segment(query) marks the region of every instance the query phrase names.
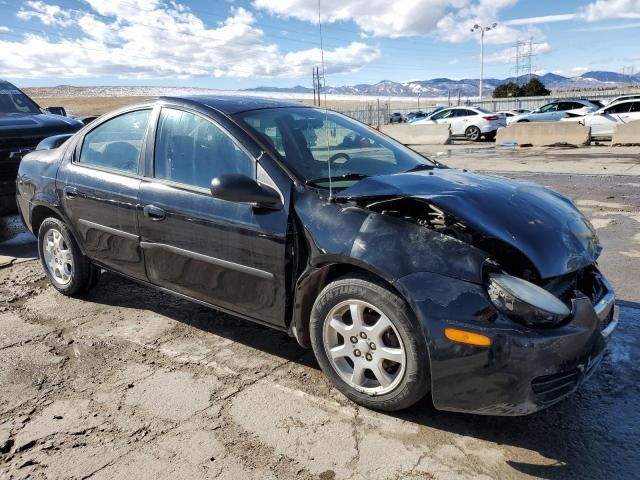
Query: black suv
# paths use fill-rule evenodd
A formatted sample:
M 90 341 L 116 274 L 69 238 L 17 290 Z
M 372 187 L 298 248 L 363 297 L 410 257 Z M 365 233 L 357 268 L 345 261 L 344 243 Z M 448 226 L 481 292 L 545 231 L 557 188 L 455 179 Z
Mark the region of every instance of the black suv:
M 16 176 L 21 158 L 27 153 L 35 149 L 41 140 L 56 134 L 74 133 L 84 126 L 82 122 L 65 116 L 65 110 L 60 107 L 51 107 L 46 110 L 39 107 L 36 103 L 20 90 L 10 83 L 0 80 L 0 213 L 15 209 L 15 186 Z
M 555 403 L 575 390 L 595 368 L 616 325 L 613 290 L 595 264 L 601 250 L 594 230 L 570 200 L 541 186 L 447 168 L 421 156 L 370 127 L 333 112 L 295 104 L 247 98 L 193 97 L 167 98 L 122 109 L 95 121 L 58 148 L 29 153 L 20 165 L 17 200 L 25 223 L 37 236 L 42 265 L 54 287 L 66 295 L 77 295 L 94 286 L 104 268 L 155 288 L 288 332 L 303 346 L 312 347 L 321 368 L 343 393 L 360 404 L 379 409 L 397 410 L 413 404 L 430 391 L 436 408 L 490 414 L 526 414 Z

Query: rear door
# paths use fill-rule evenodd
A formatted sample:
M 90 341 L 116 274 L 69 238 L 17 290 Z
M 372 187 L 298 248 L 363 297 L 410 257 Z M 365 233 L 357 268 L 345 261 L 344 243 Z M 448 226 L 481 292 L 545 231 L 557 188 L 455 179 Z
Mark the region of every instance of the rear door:
M 126 112 L 102 122 L 84 135 L 69 158 L 62 164 L 57 177 L 57 187 L 60 193 L 63 210 L 77 233 L 87 255 L 104 266 L 139 279 L 145 279 L 144 264 L 140 249 L 137 221 L 138 191 L 141 182 L 139 173 L 141 156 L 144 152 L 145 140 L 152 111 L 150 107 Z
M 468 109 L 459 108 L 455 110 L 455 116 L 452 121 L 452 135 L 464 135 L 467 128 L 472 125 L 477 124 L 472 121 L 477 114 L 477 113 L 473 111 Z
M 213 178 L 228 174 L 242 174 L 278 188 L 256 160 L 256 154 L 251 152 L 224 125 L 199 112 L 177 107 L 163 107 L 160 112 L 155 134 L 155 144 L 147 168 L 147 179 L 141 184 L 139 195 L 142 205 L 138 218 L 148 278 L 154 284 L 260 321 L 283 325 L 286 299 L 285 284 L 285 250 L 288 219 L 289 190 L 281 189 L 285 205 L 281 210 L 258 209 L 251 205 L 220 200 L 211 196 L 210 187 Z

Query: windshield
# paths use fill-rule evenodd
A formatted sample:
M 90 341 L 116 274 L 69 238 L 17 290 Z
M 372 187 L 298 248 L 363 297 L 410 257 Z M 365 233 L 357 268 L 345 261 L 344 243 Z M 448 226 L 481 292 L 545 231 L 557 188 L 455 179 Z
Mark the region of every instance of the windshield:
M 0 84 L 0 114 L 36 114 L 41 113 L 37 105 L 21 92 L 11 85 L 4 84 Z
M 436 166 L 437 164 L 410 150 L 374 129 L 335 112 L 299 107 L 290 107 L 250 111 L 240 115 L 240 120 L 281 155 L 289 168 L 300 177 L 309 183 L 324 188 L 329 188 L 329 176 L 333 177 L 333 188 L 347 188 L 362 178 L 369 176 L 392 174 Z

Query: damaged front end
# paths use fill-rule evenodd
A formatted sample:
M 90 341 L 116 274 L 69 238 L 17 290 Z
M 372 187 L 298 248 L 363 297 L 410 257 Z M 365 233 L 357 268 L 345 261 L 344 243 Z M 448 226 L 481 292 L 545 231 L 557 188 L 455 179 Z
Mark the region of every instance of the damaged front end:
M 419 268 L 393 282 L 408 300 L 423 325 L 429 347 L 432 375 L 432 397 L 437 409 L 504 415 L 519 415 L 531 413 L 556 402 L 575 390 L 587 378 L 599 361 L 615 325 L 613 289 L 597 269 L 596 261 L 601 249 L 593 229 L 585 218 L 568 199 L 539 186 L 452 170 L 403 174 L 366 179 L 341 193 L 337 202 L 358 207 L 376 217 L 409 224 L 422 230 L 424 237 L 450 239 L 443 243 L 456 248 L 432 251 L 417 247 L 415 255 L 448 255 L 452 265 L 462 258 L 482 258 L 477 278 L 459 276 L 454 270 Z M 443 333 L 452 327 L 484 335 L 491 343 L 485 348 L 453 342 Z M 393 245 L 398 240 L 390 239 L 388 244 Z

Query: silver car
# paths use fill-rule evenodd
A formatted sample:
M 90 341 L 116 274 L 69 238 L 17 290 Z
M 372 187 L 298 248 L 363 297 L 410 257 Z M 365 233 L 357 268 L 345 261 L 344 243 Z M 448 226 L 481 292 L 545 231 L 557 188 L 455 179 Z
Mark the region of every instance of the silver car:
M 534 111 L 507 118 L 507 124 L 523 122 L 539 122 L 558 121 L 564 118 L 575 116 L 582 116 L 595 111 L 603 106 L 592 101 L 586 100 L 570 100 L 561 100 L 553 101 Z

